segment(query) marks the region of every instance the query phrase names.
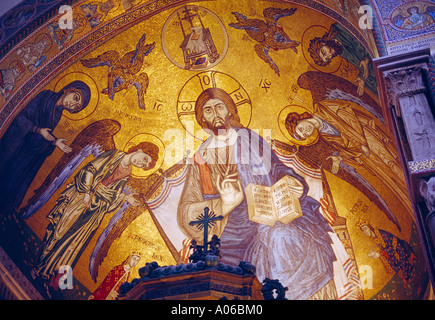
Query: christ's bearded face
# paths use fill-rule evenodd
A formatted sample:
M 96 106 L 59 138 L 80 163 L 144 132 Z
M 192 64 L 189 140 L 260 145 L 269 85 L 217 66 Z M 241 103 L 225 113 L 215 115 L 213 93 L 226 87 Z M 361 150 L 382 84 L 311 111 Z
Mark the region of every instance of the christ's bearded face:
M 229 117 L 229 112 L 227 107 L 222 100 L 216 98 L 212 98 L 205 103 L 202 108 L 203 114 L 203 121 L 205 121 L 209 129 L 211 129 L 217 136 L 217 134 L 226 132 L 226 130 L 231 128 Z

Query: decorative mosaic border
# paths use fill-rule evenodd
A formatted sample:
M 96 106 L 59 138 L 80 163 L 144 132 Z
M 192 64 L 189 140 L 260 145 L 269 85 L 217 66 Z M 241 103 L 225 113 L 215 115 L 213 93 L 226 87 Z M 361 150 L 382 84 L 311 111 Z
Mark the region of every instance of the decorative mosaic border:
M 379 22 L 379 18 L 376 13 L 373 18 L 373 28 L 372 33 L 374 38 L 375 44 L 377 48 L 379 56 L 382 57 L 388 55 L 384 39 L 382 33 L 381 28 L 382 28 Z M 373 6 L 373 5 L 370 0 L 361 0 L 361 5 L 366 5 Z
M 16 286 L 18 285 L 20 290 L 24 290 L 26 293 L 21 292 L 25 297 L 26 299 L 37 300 L 43 300 L 43 298 L 30 282 L 24 275 L 7 254 L 0 246 L 0 264 L 5 267 L 7 271 L 13 279 Z M 4 272 L 0 267 L 0 273 Z
M 435 159 L 429 159 L 425 160 L 408 162 L 408 167 L 410 171 L 411 174 L 427 172 L 428 171 L 435 170 Z
M 430 85 L 430 90 L 433 101 L 435 104 L 435 59 L 434 55 L 431 55 L 430 58 L 428 70 L 428 77 Z
M 60 6 L 63 5 L 71 5 L 84 0 L 52 0 L 52 2 L 46 3 L 35 1 L 37 3 L 32 3 L 29 1 L 24 1 L 10 10 L 0 17 L 0 60 L 11 50 L 25 38 L 35 31 L 43 24 L 48 21 L 57 14 Z M 23 24 L 11 27 L 5 27 L 3 21 L 9 17 L 13 11 L 23 7 L 33 7 L 35 10 L 30 19 Z M 8 0 L 1 0 L 6 1 Z

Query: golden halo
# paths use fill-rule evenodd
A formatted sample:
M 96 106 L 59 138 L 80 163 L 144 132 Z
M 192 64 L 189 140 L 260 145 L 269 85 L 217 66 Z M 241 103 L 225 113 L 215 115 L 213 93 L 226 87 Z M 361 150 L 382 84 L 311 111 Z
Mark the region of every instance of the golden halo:
M 40 41 L 45 38 L 46 39 L 49 41 L 49 45 L 43 50 L 42 54 L 44 54 L 50 51 L 53 45 L 53 41 L 54 42 L 51 36 L 47 33 L 41 33 L 36 36 L 34 42 L 31 44 L 35 44 L 39 42 Z
M 316 129 L 313 135 L 304 140 L 298 140 L 289 134 L 285 126 L 285 122 L 287 115 L 291 112 L 295 112 L 299 114 L 306 112 L 311 114 L 313 113 L 304 107 L 297 105 L 290 105 L 283 108 L 280 112 L 278 116 L 278 125 L 281 132 L 285 137 L 295 145 L 304 146 L 308 146 L 314 144 L 318 141 L 319 137 L 319 133 Z
M 80 34 L 85 29 L 87 25 L 87 21 L 86 17 L 82 14 L 78 13 L 74 13 L 74 17 L 73 21 L 74 23 L 74 19 L 77 24 L 77 28 L 72 30 L 68 30 L 70 33 L 71 31 L 77 34 Z
M 310 45 L 310 41 L 316 37 L 321 37 L 330 30 L 325 27 L 318 25 L 313 25 L 304 31 L 301 42 L 301 49 L 305 59 L 313 68 L 319 71 L 326 73 L 333 73 L 339 70 L 343 60 L 343 58 L 339 55 L 333 58 L 329 64 L 325 66 L 320 66 L 315 63 L 311 57 L 308 51 L 309 45 Z
M 184 85 L 180 91 L 177 102 L 177 115 L 181 124 L 186 131 L 197 139 L 201 141 L 205 140 L 209 135 L 196 121 L 195 112 L 195 103 L 198 97 L 205 89 L 213 87 L 225 90 L 232 98 L 237 108 L 237 113 L 243 126 L 248 127 L 250 123 L 252 114 L 252 104 L 247 92 L 237 80 L 230 76 L 224 73 L 216 71 L 206 71 L 197 74 L 189 79 Z
M 142 142 L 150 142 L 156 145 L 159 149 L 159 157 L 155 165 L 152 169 L 148 170 L 144 170 L 133 166 L 131 175 L 134 177 L 142 177 L 140 178 L 146 177 L 157 171 L 161 167 L 163 163 L 163 154 L 165 147 L 162 141 L 156 136 L 152 134 L 148 133 L 139 133 L 131 138 L 124 146 L 123 151 L 126 152 L 132 147 Z
M 410 2 L 402 5 L 393 10 L 390 16 L 389 22 L 389 26 L 390 26 L 397 30 L 404 31 L 408 31 L 405 29 L 403 29 L 399 27 L 393 23 L 393 19 L 398 15 L 402 15 L 405 19 L 410 17 L 410 15 L 408 11 L 411 7 L 415 7 L 418 9 L 418 13 L 421 14 L 425 12 L 428 6 L 434 5 L 433 4 L 425 2 L 426 1 L 421 1 L 419 2 Z M 433 24 L 431 24 L 425 27 L 417 27 L 419 28 L 408 30 L 411 31 L 419 31 L 422 29 L 433 26 Z
M 63 88 L 70 83 L 76 80 L 82 81 L 88 85 L 90 89 L 91 93 L 90 101 L 86 107 L 78 113 L 74 113 L 64 112 L 63 115 L 67 119 L 75 121 L 84 119 L 91 115 L 95 110 L 98 104 L 99 100 L 99 92 L 98 87 L 95 81 L 90 76 L 85 73 L 81 72 L 72 72 L 65 75 L 57 81 L 54 88 L 55 92 L 59 92 Z
M 161 34 L 162 49 L 166 57 L 175 65 L 180 68 L 195 71 L 210 69 L 222 61 L 228 50 L 228 45 L 229 41 L 227 32 L 225 26 L 218 16 L 210 10 L 200 6 L 192 5 L 185 5 L 176 10 L 169 16 L 164 25 Z M 209 42 L 210 47 L 207 52 L 199 53 L 194 58 L 206 60 L 205 64 L 191 64 L 188 62 L 190 59 L 185 60 L 185 53 L 181 47 L 185 40 L 189 38 L 190 31 L 182 21 L 185 10 L 191 10 L 197 13 L 201 20 L 195 19 L 195 15 L 191 15 L 192 23 L 199 26 L 199 23 L 205 27 L 210 37 Z M 207 53 L 210 51 L 214 51 L 215 48 L 217 55 Z

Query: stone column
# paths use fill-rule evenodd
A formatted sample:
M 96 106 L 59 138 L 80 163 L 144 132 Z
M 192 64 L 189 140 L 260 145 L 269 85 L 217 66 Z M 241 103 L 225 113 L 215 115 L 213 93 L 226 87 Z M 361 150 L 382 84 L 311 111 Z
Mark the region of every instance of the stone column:
M 414 65 L 408 66 L 383 72 L 387 89 L 389 104 L 396 106 L 396 116 L 401 118 L 403 123 L 407 141 L 410 147 L 412 159 L 408 159 L 408 167 L 411 166 L 409 171 L 414 172 L 414 165 L 409 163 L 435 159 L 435 122 L 429 101 L 427 95 L 428 91 L 424 81 L 427 71 L 427 64 L 421 63 Z
M 435 194 L 429 195 L 431 187 L 427 187 L 435 180 L 435 137 L 434 100 L 431 95 L 430 84 L 428 77 L 428 66 L 430 59 L 430 48 L 419 51 L 380 58 L 374 60 L 377 76 L 381 103 L 384 111 L 385 122 L 394 135 L 400 156 L 414 210 L 415 220 L 425 254 L 426 261 L 433 285 L 435 285 L 435 216 L 428 202 L 432 196 L 435 202 Z

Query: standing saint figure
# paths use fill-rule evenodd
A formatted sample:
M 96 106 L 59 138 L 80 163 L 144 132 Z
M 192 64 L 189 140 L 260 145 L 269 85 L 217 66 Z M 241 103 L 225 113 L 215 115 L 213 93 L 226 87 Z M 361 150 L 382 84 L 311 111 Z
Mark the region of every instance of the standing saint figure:
M 361 220 L 356 224 L 366 236 L 375 241 L 378 247 L 378 251 L 372 251 L 369 256 L 376 259 L 380 258 L 388 273 L 396 272 L 403 281 L 404 287 L 406 288 L 409 280 L 411 277 L 415 262 L 417 258 L 412 248 L 412 246 L 405 241 L 384 230 L 374 228 L 369 221 Z
M 84 109 L 90 101 L 91 91 L 87 84 L 81 81 L 73 81 L 58 92 L 47 90 L 41 92 L 27 104 L 25 108 L 17 115 L 0 140 L 0 208 L 5 211 L 10 207 L 18 209 L 30 185 L 46 158 L 52 154 L 56 147 L 65 153 L 72 152 L 71 148 L 65 144 L 66 139 L 54 137 L 53 132 L 60 120 L 64 109 L 70 113 L 77 113 Z
M 127 153 L 117 150 L 106 151 L 94 160 L 85 165 L 75 176 L 73 182 L 67 185 L 66 189 L 61 193 L 56 204 L 47 217 L 50 222 L 47 228 L 38 264 L 32 271 L 32 277 L 40 276 L 45 279 L 56 278 L 56 273 L 62 265 L 67 265 L 73 268 L 81 254 L 100 225 L 105 215 L 112 212 L 116 212 L 126 200 L 131 206 L 137 206 L 141 204 L 136 193 L 127 194 L 123 192 L 124 187 L 129 178 L 133 166 L 147 170 L 153 168 L 158 159 L 159 148 L 154 144 L 149 142 L 142 142 L 130 148 Z
M 359 73 L 354 81 L 357 86 L 357 92 L 359 96 L 363 96 L 365 87 L 371 91 L 376 97 L 378 94 L 376 77 L 372 60 L 368 52 L 360 42 L 338 23 L 331 24 L 330 30 L 321 37 L 316 37 L 311 40 L 309 46 L 308 51 L 315 64 L 322 66 L 330 65 L 332 59 L 338 56 L 340 56 L 358 69 Z
M 118 297 L 119 291 L 119 287 L 124 283 L 128 281 L 132 268 L 136 266 L 141 258 L 141 256 L 137 253 L 131 253 L 125 261 L 119 265 L 114 267 L 108 274 L 103 281 L 93 293 L 89 296 L 88 300 L 114 300 Z
M 29 43 L 24 45 L 17 50 L 17 55 L 20 57 L 23 64 L 30 72 L 34 72 L 37 68 L 43 64 L 47 58 L 45 54 L 51 46 L 52 42 L 48 34 L 44 34 L 42 38 L 38 41 L 34 43 Z
M 197 99 L 195 106 L 196 121 L 211 135 L 199 148 L 194 155 L 192 163 L 188 163 L 186 179 L 178 208 L 178 225 L 185 235 L 199 243 L 203 243 L 203 234 L 194 226 L 189 225 L 189 222 L 196 220 L 206 206 L 217 215 L 223 215 L 223 219 L 210 228 L 209 235 L 217 235 L 221 240 L 222 263 L 237 265 L 243 260 L 255 265 L 257 275 L 260 281 L 266 278 L 277 279 L 288 289 L 285 296 L 289 299 L 338 299 L 334 279 L 334 263 L 337 259 L 332 248 L 332 241 L 328 232 L 333 232 L 327 221 L 319 211 L 320 203 L 307 195 L 308 187 L 306 181 L 291 168 L 282 163 L 266 141 L 256 133 L 244 127 L 240 122 L 236 105 L 228 93 L 218 88 L 209 88 L 202 92 Z M 254 222 L 249 219 L 245 188 L 250 184 L 265 186 L 271 186 L 285 176 L 289 176 L 293 183 L 288 185 L 299 199 L 302 216 L 285 225 L 278 221 L 273 227 Z
M 19 76 L 23 74 L 25 71 L 25 65 L 21 62 L 17 62 L 17 64 L 8 68 L 9 69 L 1 69 L 0 72 L 0 93 L 4 98 L 6 101 L 12 92 L 15 87 L 15 86 L 18 81 Z

